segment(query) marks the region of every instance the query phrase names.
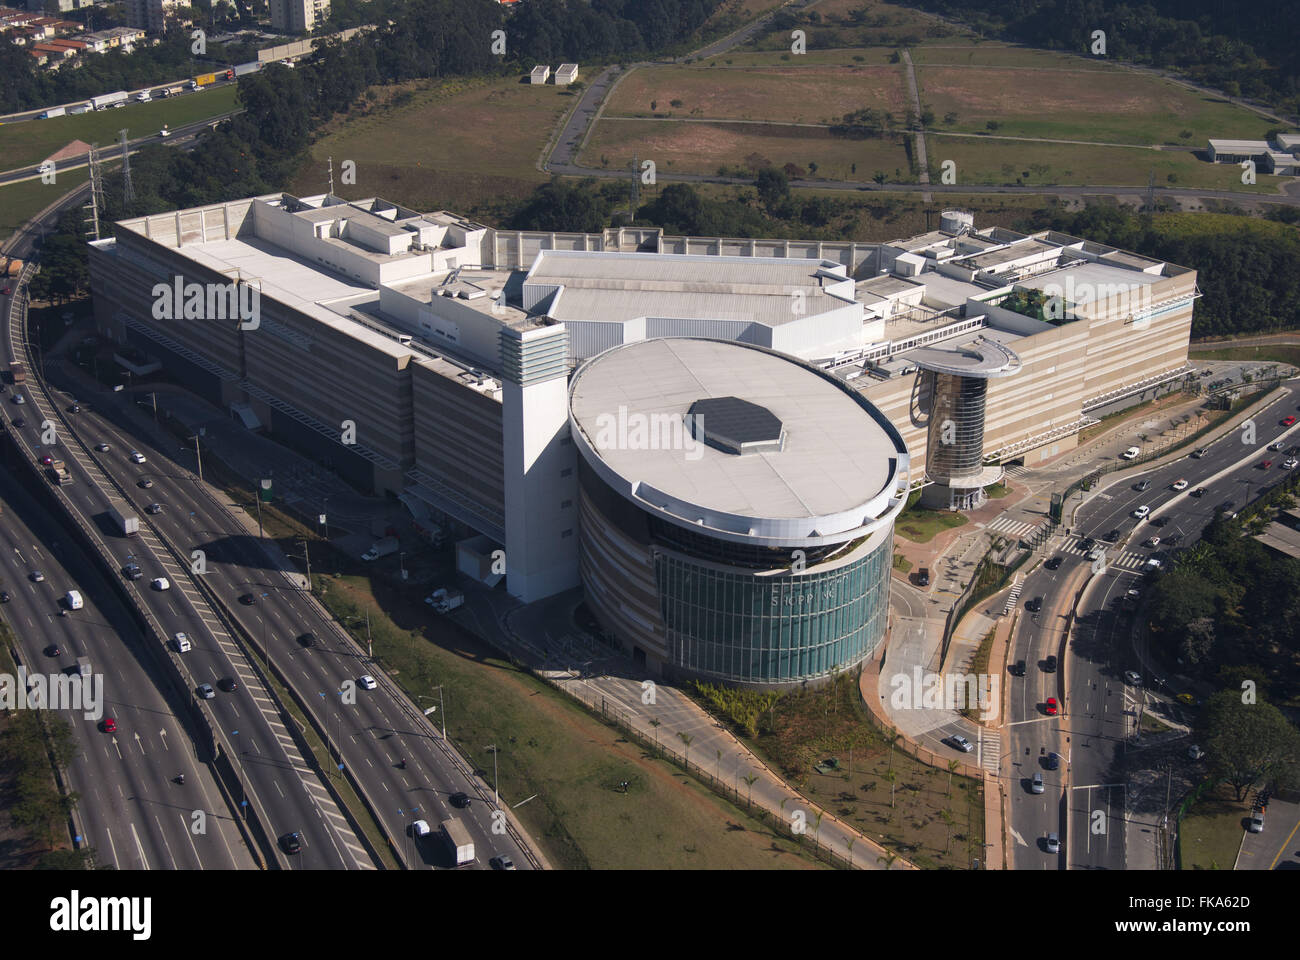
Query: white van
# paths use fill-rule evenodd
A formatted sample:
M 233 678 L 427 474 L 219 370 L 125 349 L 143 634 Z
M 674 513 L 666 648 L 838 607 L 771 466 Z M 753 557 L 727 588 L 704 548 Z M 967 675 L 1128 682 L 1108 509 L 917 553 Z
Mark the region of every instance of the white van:
M 174 649 L 179 653 L 184 653 L 192 650 L 192 643 L 184 632 L 178 632 L 174 634 L 173 641 Z
M 1132 460 L 1139 456 L 1140 451 L 1138 447 L 1129 447 L 1122 455 L 1123 458 L 1127 460 Z
M 83 599 L 79 592 L 75 590 L 69 590 L 65 596 L 65 601 L 68 609 L 73 610 L 83 609 L 84 604 Z

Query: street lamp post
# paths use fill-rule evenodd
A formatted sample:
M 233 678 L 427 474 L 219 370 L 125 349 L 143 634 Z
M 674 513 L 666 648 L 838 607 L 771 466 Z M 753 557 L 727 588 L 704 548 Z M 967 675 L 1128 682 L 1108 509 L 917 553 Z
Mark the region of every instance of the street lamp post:
M 442 739 L 446 740 L 445 706 L 443 702 L 443 688 L 441 684 L 436 687 L 431 687 L 431 689 L 437 689 L 439 696 L 439 705 L 438 710 L 442 716 L 441 724 L 442 726 Z M 421 695 L 418 699 L 431 699 L 433 698 Z M 425 711 L 426 716 L 429 711 Z
M 498 750 L 496 744 L 490 744 L 484 748 L 491 750 L 494 760 L 494 775 L 493 779 L 494 791 L 494 805 L 499 805 L 498 774 L 498 769 L 497 758 Z

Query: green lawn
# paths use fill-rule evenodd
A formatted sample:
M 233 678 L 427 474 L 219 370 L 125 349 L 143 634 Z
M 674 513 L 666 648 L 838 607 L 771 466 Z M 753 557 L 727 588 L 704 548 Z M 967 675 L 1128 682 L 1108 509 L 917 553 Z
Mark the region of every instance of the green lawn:
M 954 512 L 931 510 L 919 507 L 914 507 L 901 513 L 895 524 L 895 529 L 898 534 L 918 543 L 928 542 L 941 532 L 961 526 L 968 522 L 964 515 Z
M 0 187 L 0 239 L 6 238 L 27 220 L 64 194 L 88 180 L 88 173 L 84 168 L 56 175 L 56 183 L 47 185 L 39 179 L 25 181 Z
M 1181 868 L 1185 870 L 1218 870 L 1229 871 L 1233 868 L 1243 835 L 1243 820 L 1250 812 L 1249 804 L 1235 801 L 1232 792 L 1224 787 L 1219 787 L 1202 798 L 1183 819 L 1178 837 Z
M 164 124 L 175 127 L 235 110 L 236 87 L 232 85 L 208 91 L 200 91 L 172 98 L 158 99 L 146 104 L 131 104 L 124 108 L 0 125 L 0 170 L 9 170 L 40 162 L 73 141 L 79 140 L 104 147 L 118 141 L 121 128 L 127 128 L 130 138 L 156 134 Z
M 1300 346 L 1281 344 L 1267 344 L 1254 346 L 1229 347 L 1210 350 L 1201 350 L 1194 348 L 1196 360 L 1215 360 L 1276 361 L 1300 367 Z

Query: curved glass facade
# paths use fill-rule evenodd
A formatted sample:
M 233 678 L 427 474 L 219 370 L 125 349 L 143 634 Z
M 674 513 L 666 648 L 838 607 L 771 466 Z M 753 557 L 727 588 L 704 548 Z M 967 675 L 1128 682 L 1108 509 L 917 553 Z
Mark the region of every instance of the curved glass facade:
M 983 441 L 988 380 L 977 377 L 965 377 L 949 374 L 933 374 L 934 380 L 927 444 L 926 474 L 938 481 L 978 477 L 982 469 Z
M 892 536 L 882 536 L 878 545 L 856 560 L 834 570 L 795 577 L 758 576 L 740 569 L 722 570 L 660 551 L 655 553 L 655 572 L 670 662 L 678 668 L 732 682 L 770 683 L 802 681 L 855 665 L 879 645 L 886 629 Z

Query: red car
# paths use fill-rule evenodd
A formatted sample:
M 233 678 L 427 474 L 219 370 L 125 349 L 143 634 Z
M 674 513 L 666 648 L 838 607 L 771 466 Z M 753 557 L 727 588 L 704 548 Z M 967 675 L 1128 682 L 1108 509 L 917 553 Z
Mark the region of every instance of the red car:
M 1 290 L 0 289 L 0 294 L 7 295 L 5 296 L 12 294 L 12 287 L 7 285 Z
M 1294 425 L 1297 421 L 1296 416 L 1287 416 L 1280 422 L 1284 426 L 1290 426 Z
M 1260 469 L 1267 469 L 1271 468 L 1272 464 L 1272 460 L 1263 460 L 1259 465 Z
M 40 458 L 41 465 L 49 467 L 52 464 L 53 460 L 52 456 L 49 455 L 45 455 Z
M 106 717 L 103 721 L 103 731 L 109 733 L 114 733 L 117 729 L 114 718 L 110 717 Z
M 1058 715 L 1058 701 L 1054 698 L 1048 698 L 1045 705 L 1047 715 L 1052 716 Z

